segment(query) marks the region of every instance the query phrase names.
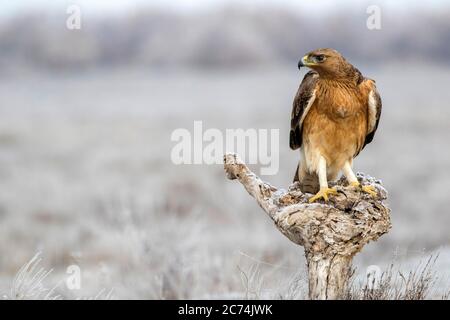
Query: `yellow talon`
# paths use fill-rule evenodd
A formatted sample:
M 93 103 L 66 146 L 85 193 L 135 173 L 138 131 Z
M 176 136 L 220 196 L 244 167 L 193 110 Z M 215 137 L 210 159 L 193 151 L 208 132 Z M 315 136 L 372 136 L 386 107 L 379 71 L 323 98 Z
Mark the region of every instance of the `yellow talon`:
M 321 198 L 322 198 L 326 201 L 328 201 L 329 198 L 327 197 L 330 195 L 334 195 L 338 194 L 337 190 L 334 188 L 321 188 L 319 192 L 314 196 L 309 199 L 309 203 L 311 203 Z
M 367 186 L 362 186 L 361 190 L 369 194 L 374 197 L 378 196 L 377 195 L 376 189 L 373 186 L 369 185 L 365 185 Z
M 358 181 L 350 183 L 351 186 L 361 190 L 362 191 L 367 193 L 374 197 L 378 196 L 377 195 L 376 188 L 371 185 L 362 186 Z
M 350 185 L 351 186 L 355 188 L 359 188 L 357 189 L 361 188 L 361 184 L 357 181 L 353 182 L 351 182 Z

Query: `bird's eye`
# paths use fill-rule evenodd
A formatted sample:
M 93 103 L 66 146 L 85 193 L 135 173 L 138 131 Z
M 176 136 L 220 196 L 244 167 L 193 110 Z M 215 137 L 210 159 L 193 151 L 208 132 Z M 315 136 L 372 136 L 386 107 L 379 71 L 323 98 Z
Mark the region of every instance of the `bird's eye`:
M 319 62 L 323 62 L 325 60 L 325 56 L 323 55 L 317 55 L 315 58 L 316 61 Z

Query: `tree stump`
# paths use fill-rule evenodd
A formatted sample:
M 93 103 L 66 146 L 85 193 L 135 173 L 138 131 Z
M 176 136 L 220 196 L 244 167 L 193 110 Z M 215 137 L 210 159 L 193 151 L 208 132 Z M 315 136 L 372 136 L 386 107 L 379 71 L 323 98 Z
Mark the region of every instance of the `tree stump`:
M 339 299 L 343 297 L 346 291 L 351 271 L 352 259 L 368 242 L 376 240 L 391 228 L 390 215 L 390 210 L 384 202 L 387 198 L 387 192 L 378 180 L 362 174 L 357 175 L 361 184 L 374 186 L 377 191 L 377 197 L 373 197 L 350 186 L 344 178 L 329 184 L 337 189 L 338 195 L 330 197 L 328 202 L 321 201 L 309 204 L 308 199 L 313 195 L 302 193 L 298 182 L 293 183 L 287 190 L 277 188 L 263 181 L 253 173 L 236 154 L 226 154 L 224 158 L 224 168 L 228 178 L 238 180 L 274 222 L 276 226 L 288 239 L 297 244 L 304 247 L 308 270 L 309 288 L 309 299 Z

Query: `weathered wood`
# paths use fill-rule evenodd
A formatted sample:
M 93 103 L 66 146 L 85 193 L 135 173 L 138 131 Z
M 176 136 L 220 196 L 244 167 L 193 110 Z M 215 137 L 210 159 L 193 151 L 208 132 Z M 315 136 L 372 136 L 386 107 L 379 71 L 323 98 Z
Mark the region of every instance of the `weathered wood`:
M 377 191 L 377 197 L 373 197 L 349 186 L 344 178 L 329 184 L 337 189 L 338 195 L 331 197 L 328 203 L 322 201 L 309 204 L 308 199 L 313 195 L 301 193 L 298 182 L 291 185 L 288 190 L 278 189 L 263 181 L 258 177 L 234 154 L 226 154 L 224 158 L 224 168 L 228 178 L 238 180 L 274 222 L 277 228 L 289 239 L 293 242 L 304 247 L 308 267 L 309 285 L 309 295 L 311 299 L 338 299 L 343 296 L 346 289 L 353 257 L 369 242 L 376 240 L 390 229 L 390 210 L 384 202 L 387 198 L 387 192 L 383 187 L 380 182 L 368 176 L 358 174 L 358 178 L 363 185 L 372 185 Z

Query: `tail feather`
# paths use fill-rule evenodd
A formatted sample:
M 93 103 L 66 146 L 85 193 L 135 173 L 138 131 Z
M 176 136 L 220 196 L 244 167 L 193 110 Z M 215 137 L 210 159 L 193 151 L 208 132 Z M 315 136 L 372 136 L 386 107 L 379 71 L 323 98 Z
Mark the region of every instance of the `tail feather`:
M 294 183 L 298 181 L 299 181 L 299 165 L 298 163 L 297 168 L 294 175 L 293 182 Z

